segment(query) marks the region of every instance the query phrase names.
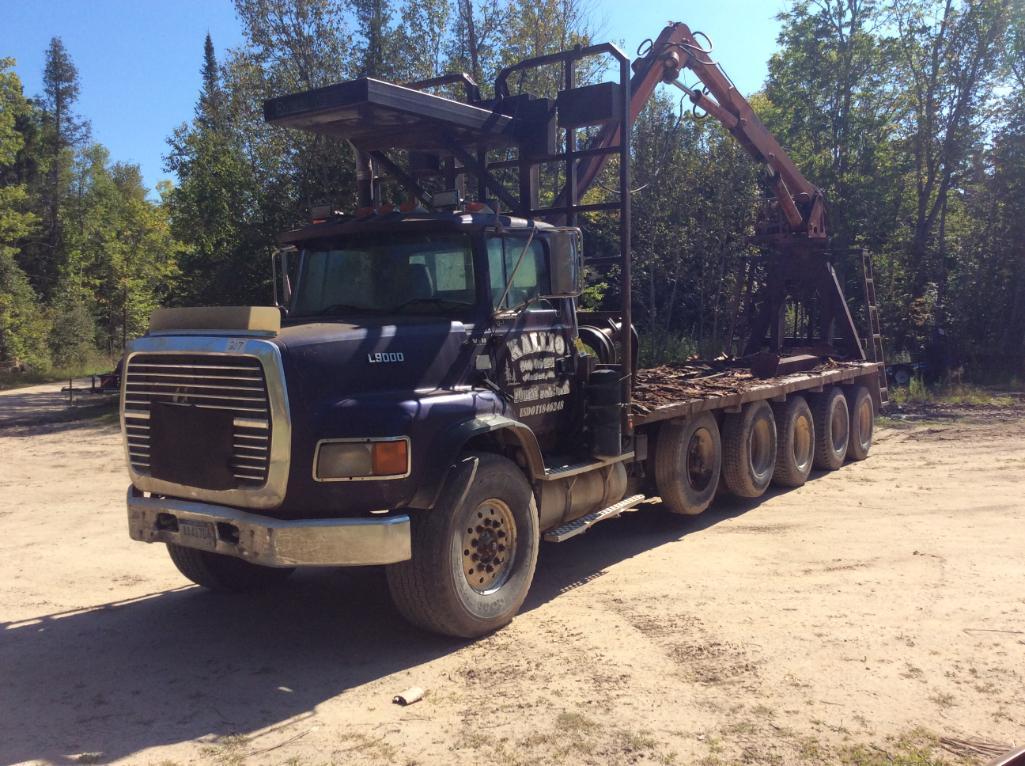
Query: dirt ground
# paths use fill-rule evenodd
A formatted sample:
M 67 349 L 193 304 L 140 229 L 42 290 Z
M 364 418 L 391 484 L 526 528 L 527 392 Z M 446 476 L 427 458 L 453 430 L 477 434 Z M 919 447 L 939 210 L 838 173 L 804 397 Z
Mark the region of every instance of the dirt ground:
M 31 424 L 24 414 L 53 395 L 44 388 L 0 396 L 0 763 L 283 764 L 785 763 L 926 764 L 986 761 L 984 746 L 1025 745 L 1025 406 L 940 411 L 883 429 L 870 459 L 752 503 L 723 500 L 700 518 L 680 518 L 654 507 L 611 521 L 570 542 L 544 545 L 534 586 L 522 614 L 505 630 L 475 643 L 436 638 L 407 627 L 389 605 L 380 570 L 304 572 L 276 592 L 240 597 L 219 597 L 186 584 L 161 548 L 128 540 L 123 499 L 127 483 L 117 426 L 111 417 Z M 412 685 L 426 688 L 426 699 L 403 709 L 391 697 Z

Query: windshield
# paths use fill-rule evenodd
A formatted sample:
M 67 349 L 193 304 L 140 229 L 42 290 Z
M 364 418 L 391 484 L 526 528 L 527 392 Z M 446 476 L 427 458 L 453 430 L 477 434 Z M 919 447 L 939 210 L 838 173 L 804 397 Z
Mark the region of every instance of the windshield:
M 476 294 L 471 241 L 467 233 L 440 233 L 398 234 L 391 233 L 361 236 L 331 249 L 305 250 L 291 313 L 300 316 L 321 316 L 363 314 L 442 314 L 463 313 L 475 304 Z

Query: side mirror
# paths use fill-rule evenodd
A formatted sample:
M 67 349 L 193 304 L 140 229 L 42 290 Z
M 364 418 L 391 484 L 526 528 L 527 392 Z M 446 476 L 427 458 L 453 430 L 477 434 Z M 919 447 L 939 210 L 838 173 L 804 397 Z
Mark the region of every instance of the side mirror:
M 295 253 L 295 247 L 276 249 L 271 255 L 273 287 L 273 297 L 275 305 L 286 311 L 291 302 L 292 294 L 292 288 L 290 273 L 289 255 Z M 279 292 L 279 273 L 281 283 Z
M 550 262 L 550 291 L 543 298 L 575 298 L 581 294 L 582 260 L 581 233 L 579 229 L 567 228 L 558 230 L 555 235 L 548 239 Z

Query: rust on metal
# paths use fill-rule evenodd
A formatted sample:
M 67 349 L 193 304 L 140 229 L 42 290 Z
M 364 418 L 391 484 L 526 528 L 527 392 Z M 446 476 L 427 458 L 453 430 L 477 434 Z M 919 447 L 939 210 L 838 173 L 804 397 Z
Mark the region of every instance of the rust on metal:
M 763 378 L 754 377 L 748 366 L 734 361 L 692 361 L 662 365 L 637 371 L 632 410 L 636 425 L 677 417 L 684 417 L 700 411 L 735 408 L 749 401 L 779 397 L 797 391 L 812 390 L 828 384 L 839 383 L 876 373 L 878 365 L 873 363 L 826 360 L 809 370 Z

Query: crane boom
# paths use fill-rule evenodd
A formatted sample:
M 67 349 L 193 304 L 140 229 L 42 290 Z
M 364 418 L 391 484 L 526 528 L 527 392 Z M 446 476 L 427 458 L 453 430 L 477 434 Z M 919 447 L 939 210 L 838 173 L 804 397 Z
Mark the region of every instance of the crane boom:
M 769 170 L 781 222 L 767 221 L 761 233 L 766 237 L 783 235 L 790 240 L 795 233 L 810 241 L 826 242 L 824 198 L 822 192 L 804 177 L 786 152 L 757 116 L 749 103 L 738 91 L 719 65 L 709 57 L 710 51 L 699 44 L 695 35 L 685 23 L 673 23 L 663 29 L 644 54 L 633 62 L 631 84 L 631 117 L 635 120 L 660 83 L 670 83 L 684 91 L 696 107 L 716 118 L 755 160 L 766 165 Z M 577 174 L 577 197 L 581 198 L 594 182 L 609 156 L 595 155 L 582 159 Z M 619 123 L 609 123 L 595 137 L 588 148 L 594 149 L 617 145 L 620 139 Z M 688 87 L 678 80 L 683 69 L 692 71 L 703 85 L 702 89 Z

